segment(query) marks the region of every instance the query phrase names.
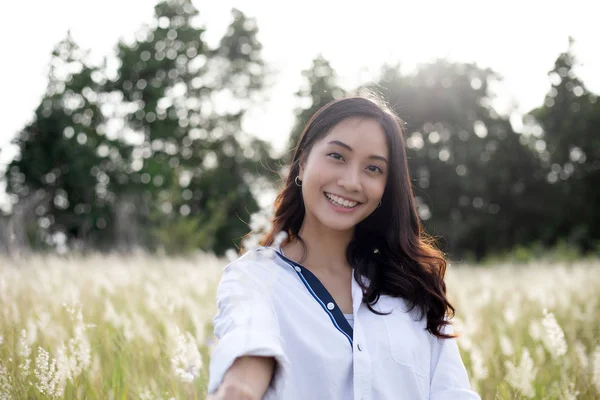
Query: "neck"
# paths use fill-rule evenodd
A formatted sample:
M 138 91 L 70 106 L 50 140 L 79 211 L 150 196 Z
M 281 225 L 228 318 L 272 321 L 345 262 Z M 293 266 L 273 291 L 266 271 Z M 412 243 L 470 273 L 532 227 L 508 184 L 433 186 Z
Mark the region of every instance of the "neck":
M 305 249 L 298 240 L 294 240 L 285 246 L 284 251 L 289 258 L 297 262 L 304 258 L 302 265 L 311 270 L 332 273 L 347 272 L 350 267 L 346 258 L 346 250 L 353 237 L 353 230 L 345 231 L 337 231 L 318 225 L 312 224 L 305 219 L 299 231 L 299 235 L 305 243 L 307 249 L 305 255 Z

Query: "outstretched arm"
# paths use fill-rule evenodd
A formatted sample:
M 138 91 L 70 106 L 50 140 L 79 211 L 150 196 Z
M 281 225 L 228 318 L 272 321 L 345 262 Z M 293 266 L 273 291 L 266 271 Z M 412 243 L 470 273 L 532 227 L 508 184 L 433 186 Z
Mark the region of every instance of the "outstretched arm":
M 236 260 L 225 268 L 217 290 L 217 313 L 213 320 L 215 337 L 219 340 L 211 356 L 209 375 L 208 394 L 220 395 L 226 393 L 242 393 L 239 399 L 261 399 L 271 387 L 276 394 L 282 388 L 288 361 L 283 352 L 277 316 L 270 298 L 268 282 L 272 281 L 272 271 L 267 270 L 263 261 L 252 260 Z
M 209 395 L 208 400 L 259 400 L 263 398 L 272 379 L 276 360 L 272 357 L 244 356 L 236 359 L 232 366 L 228 369 L 222 382 L 217 391 L 214 395 Z

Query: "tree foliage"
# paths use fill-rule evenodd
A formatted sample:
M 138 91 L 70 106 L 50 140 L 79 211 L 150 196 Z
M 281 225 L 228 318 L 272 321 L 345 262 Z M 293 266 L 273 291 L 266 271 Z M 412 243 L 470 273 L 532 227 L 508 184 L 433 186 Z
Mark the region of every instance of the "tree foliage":
M 233 8 L 230 25 L 214 49 L 204 39 L 205 28 L 197 23 L 199 13 L 190 0 L 166 0 L 156 4 L 154 17 L 135 34 L 135 39 L 116 43 L 117 71 L 88 62 L 88 55 L 69 35 L 56 46 L 49 61 L 48 86 L 32 119 L 14 139 L 20 155 L 9 165 L 5 177 L 8 193 L 15 201 L 13 213 L 3 218 L 0 236 L 18 244 L 28 243 L 36 248 L 59 246 L 84 249 L 131 249 L 137 246 L 174 253 L 203 249 L 222 255 L 247 233 L 251 215 L 259 211 L 258 194 L 273 187 L 281 173 L 271 168 L 289 163 L 295 145 L 311 116 L 327 102 L 363 88 L 341 88 L 332 64 L 320 53 L 302 74 L 306 81 L 295 94 L 299 105 L 285 155 L 274 159 L 270 145 L 245 133 L 242 124 L 248 111 L 267 97 L 270 70 L 263 60 L 256 21 Z M 498 72 L 472 64 L 440 60 L 421 65 L 412 73 L 402 73 L 399 64 L 385 64 L 376 82 L 365 87 L 379 92 L 406 124 L 408 160 L 420 216 L 430 234 L 442 238 L 440 245 L 455 258 L 470 257 L 477 259 L 510 249 L 567 242 L 579 250 L 592 251 L 600 246 L 600 103 L 576 75 L 577 63 L 571 47 L 559 55 L 549 74 L 550 89 L 541 106 L 527 114 L 524 132 L 515 132 L 507 115 L 500 115 L 494 108 L 491 87 L 502 79 Z
M 62 232 L 69 241 L 79 238 L 96 247 L 100 241 L 119 247 L 137 245 L 153 247 L 165 245 L 165 238 L 180 238 L 165 246 L 171 251 L 195 248 L 214 251 L 219 254 L 236 245 L 247 230 L 246 222 L 258 206 L 252 187 L 269 173 L 262 167 L 271 161 L 268 144 L 244 134 L 241 121 L 249 107 L 262 98 L 263 79 L 266 73 L 255 21 L 238 10 L 232 10 L 232 22 L 216 49 L 209 48 L 202 38 L 204 28 L 195 26 L 194 18 L 199 12 L 189 0 L 169 0 L 157 4 L 153 21 L 141 29 L 132 43 L 120 42 L 117 47 L 118 70 L 115 78 L 107 77 L 106 71 L 78 62 L 83 66 L 65 78 L 51 76 L 49 90 L 38 110 L 34 122 L 17 137 L 22 156 L 10 166 L 9 192 L 25 195 L 40 188 L 46 190 L 51 201 L 39 216 L 47 219 L 47 234 Z M 75 45 L 69 37 L 52 58 L 71 63 L 77 62 Z M 190 227 L 201 227 L 198 234 L 190 235 Z M 90 233 L 96 233 L 96 239 L 90 242 Z

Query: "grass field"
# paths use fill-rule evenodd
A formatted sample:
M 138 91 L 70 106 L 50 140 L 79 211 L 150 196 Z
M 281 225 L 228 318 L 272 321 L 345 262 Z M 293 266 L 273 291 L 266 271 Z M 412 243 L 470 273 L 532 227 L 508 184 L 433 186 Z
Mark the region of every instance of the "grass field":
M 186 259 L 166 258 L 145 255 L 129 256 L 97 256 L 84 258 L 49 256 L 38 256 L 20 261 L 0 259 L 0 399 L 205 399 L 207 370 L 213 339 L 211 322 L 215 311 L 215 287 L 226 260 L 204 255 Z M 483 399 L 591 399 L 600 398 L 600 261 L 581 262 L 568 264 L 531 264 L 527 266 L 501 265 L 483 268 L 453 265 L 448 268 L 447 281 L 451 300 L 456 307 L 455 328 L 461 335 L 458 342 L 473 385 Z

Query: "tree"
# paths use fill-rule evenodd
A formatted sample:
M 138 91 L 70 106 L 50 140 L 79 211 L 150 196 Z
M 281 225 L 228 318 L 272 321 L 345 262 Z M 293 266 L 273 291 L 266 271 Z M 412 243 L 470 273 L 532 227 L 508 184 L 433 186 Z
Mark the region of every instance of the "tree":
M 269 144 L 250 137 L 242 131 L 242 122 L 247 109 L 263 98 L 263 82 L 268 70 L 261 59 L 256 22 L 238 10 L 232 10 L 232 23 L 217 47 L 210 49 L 202 39 L 204 29 L 195 25 L 194 19 L 198 12 L 189 0 L 166 0 L 156 5 L 154 20 L 140 30 L 132 42 L 121 41 L 117 47 L 118 69 L 116 77 L 107 77 L 104 66 L 91 66 L 85 62 L 83 53 L 69 37 L 58 45 L 52 59 L 49 87 L 32 123 L 25 128 L 16 141 L 22 153 L 8 168 L 9 193 L 20 195 L 22 205 L 28 195 L 43 193 L 42 203 L 35 208 L 46 234 L 45 241 L 60 231 L 68 242 L 79 241 L 90 247 L 107 248 L 140 245 L 153 249 L 162 247 L 171 252 L 194 249 L 211 250 L 220 255 L 239 242 L 248 229 L 246 222 L 258 208 L 255 193 L 276 178 L 262 166 L 271 164 Z
M 553 243 L 560 238 L 566 238 L 585 252 L 594 249 L 600 241 L 600 210 L 597 206 L 600 202 L 600 135 L 600 103 L 597 96 L 589 91 L 573 71 L 577 64 L 572 47 L 574 40 L 570 37 L 568 50 L 559 55 L 552 70 L 548 73 L 551 83 L 551 87 L 542 106 L 531 111 L 532 124 L 539 124 L 542 128 L 542 136 L 536 141 L 544 163 L 546 178 L 554 187 L 553 197 L 556 211 L 551 225 Z
M 39 247 L 42 243 L 51 244 L 56 234 L 64 235 L 67 241 L 76 241 L 101 247 L 111 243 L 111 233 L 106 229 L 112 221 L 112 207 L 114 203 L 117 177 L 123 166 L 123 159 L 128 157 L 128 149 L 120 142 L 104 136 L 102 128 L 105 120 L 100 109 L 103 74 L 103 68 L 90 66 L 86 60 L 87 54 L 68 36 L 55 47 L 51 57 L 48 88 L 31 122 L 20 132 L 14 141 L 21 153 L 7 167 L 7 192 L 16 195 L 20 204 L 31 203 L 31 199 L 36 198 L 35 215 L 23 230 L 41 233 L 32 237 Z
M 111 84 L 111 90 L 121 93 L 131 111 L 126 114 L 127 125 L 140 136 L 139 144 L 132 154 L 131 191 L 144 193 L 144 205 L 139 216 L 142 226 L 159 226 L 164 232 L 148 229 L 154 235 L 148 239 L 161 242 L 162 238 L 189 231 L 191 225 L 201 230 L 196 247 L 221 254 L 239 242 L 248 229 L 243 219 L 249 220 L 249 215 L 259 209 L 251 187 L 260 184 L 260 174 L 266 174 L 262 165 L 271 163 L 268 144 L 243 134 L 241 126 L 245 111 L 260 99 L 266 69 L 260 55 L 261 46 L 256 37 L 258 29 L 254 20 L 246 17 L 240 10 L 232 10 L 233 21 L 216 49 L 210 49 L 202 39 L 204 29 L 194 26 L 194 17 L 199 13 L 189 0 L 175 0 L 160 2 L 155 8 L 155 24 L 144 28 L 134 43 L 119 43 L 118 56 L 121 63 L 117 78 Z M 177 245 L 169 250 L 177 251 Z
M 500 116 L 491 106 L 492 95 L 489 89 L 490 84 L 502 78 L 493 70 L 472 64 L 452 63 L 445 60 L 438 60 L 432 63 L 421 65 L 413 74 L 401 75 L 399 65 L 383 66 L 378 83 L 369 89 L 380 91 L 396 113 L 406 122 L 407 133 L 406 138 L 408 160 L 420 216 L 429 232 L 446 240 L 439 244 L 454 256 L 459 257 L 471 254 L 479 260 L 488 252 L 513 246 L 516 240 L 533 240 L 537 232 L 532 232 L 543 220 L 545 212 L 534 203 L 515 202 L 515 198 L 533 195 L 538 186 L 535 178 L 536 162 L 532 153 L 520 143 L 518 135 L 513 131 L 507 117 Z M 527 218 L 526 223 L 515 218 Z
M 297 91 L 295 94 L 301 103 L 307 104 L 307 107 L 300 107 L 296 110 L 295 123 L 288 142 L 288 148 L 290 152 L 284 155 L 282 162 L 287 165 L 291 160 L 293 150 L 305 126 L 313 114 L 323 106 L 333 100 L 344 96 L 345 92 L 342 88 L 338 86 L 336 74 L 329 62 L 320 53 L 312 62 L 311 68 L 303 71 L 302 74 L 306 79 L 306 85 Z

